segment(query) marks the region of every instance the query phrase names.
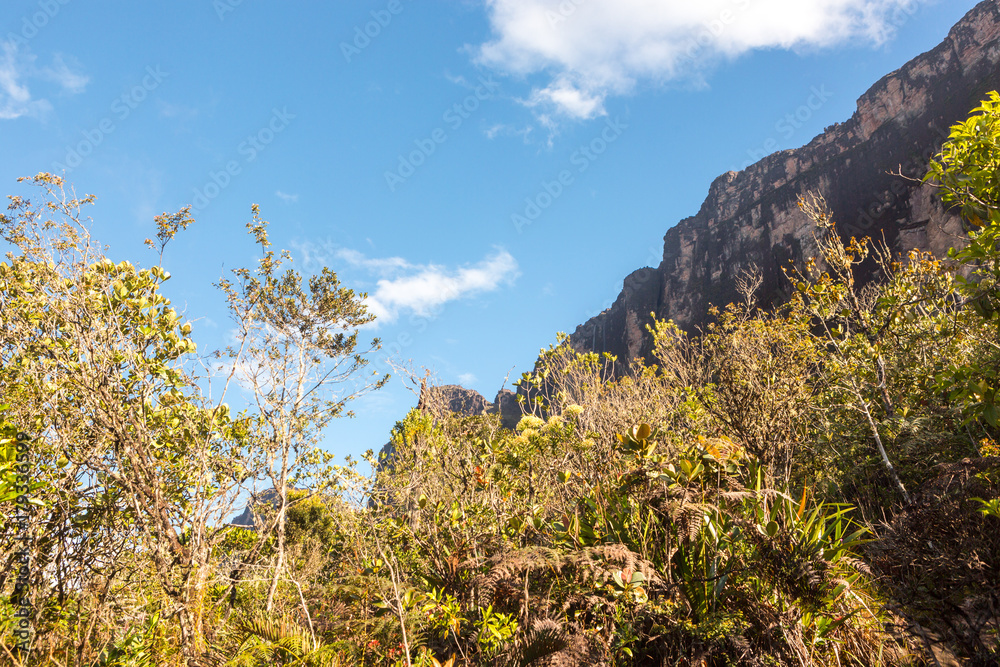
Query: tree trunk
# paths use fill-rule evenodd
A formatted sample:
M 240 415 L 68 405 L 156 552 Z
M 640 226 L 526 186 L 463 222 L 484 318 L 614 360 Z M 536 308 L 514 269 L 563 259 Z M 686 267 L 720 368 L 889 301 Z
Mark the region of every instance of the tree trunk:
M 900 491 L 907 505 L 911 505 L 911 499 L 890 459 L 889 458 L 879 435 L 876 424 L 867 403 L 856 384 L 852 382 L 855 395 L 858 400 L 860 406 L 868 421 L 879 453 L 893 482 Z
M 287 483 L 290 447 L 290 434 L 286 432 L 283 436 L 282 449 L 282 464 L 278 486 L 279 502 L 277 522 L 277 557 L 266 603 L 266 610 L 269 614 L 273 609 L 273 605 L 283 566 L 284 567 L 285 543 L 286 512 L 288 501 L 288 492 Z

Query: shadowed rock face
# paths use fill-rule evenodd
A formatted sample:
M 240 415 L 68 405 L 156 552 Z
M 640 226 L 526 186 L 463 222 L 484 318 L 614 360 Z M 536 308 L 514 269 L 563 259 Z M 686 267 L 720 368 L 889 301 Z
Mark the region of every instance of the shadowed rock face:
M 230 520 L 229 525 L 244 528 L 251 530 L 256 530 L 255 519 L 255 507 L 260 508 L 264 505 L 269 505 L 273 508 L 277 508 L 280 503 L 280 499 L 277 489 L 270 488 L 253 495 L 242 513 L 236 517 Z
M 445 385 L 441 386 L 429 386 L 422 388 L 418 408 L 443 416 L 449 413 L 455 413 L 466 416 L 485 414 L 491 406 L 482 395 L 473 390 L 467 389 L 459 385 Z
M 423 387 L 417 408 L 442 416 L 452 413 L 464 416 L 488 414 L 500 414 L 504 427 L 513 428 L 521 416 L 520 406 L 516 403 L 516 394 L 508 390 L 500 390 L 492 404 L 474 390 L 467 389 L 459 385 Z
M 510 390 L 503 389 L 498 392 L 490 412 L 493 413 L 499 413 L 501 417 L 501 422 L 504 427 L 513 430 L 523 415 L 522 414 L 521 406 L 517 403 L 517 394 Z
M 764 282 L 757 296 L 762 307 L 785 300 L 791 290 L 781 268 L 814 254 L 813 224 L 797 208 L 798 197 L 811 191 L 824 195 L 843 236 L 883 238 L 897 254 L 919 247 L 941 256 L 962 237 L 961 222 L 942 207 L 932 188 L 889 174 L 894 170 L 919 180 L 925 172 L 929 158 L 939 150 L 952 124 L 967 117 L 990 90 L 1000 88 L 1000 0 L 986 0 L 969 12 L 938 47 L 916 58 L 876 83 L 858 100 L 856 113 L 846 122 L 832 126 L 802 148 L 775 153 L 740 172 L 727 172 L 713 182 L 698 214 L 681 221 L 665 234 L 663 260 L 657 268 L 643 268 L 626 277 L 621 294 L 611 307 L 577 328 L 570 340 L 577 349 L 612 353 L 625 360 L 650 354 L 651 342 L 645 330 L 651 312 L 691 330 L 706 321 L 709 305 L 723 306 L 738 299 L 736 278 L 754 264 L 762 270 Z
M 499 391 L 493 403 L 489 402 L 475 390 L 467 389 L 459 385 L 422 386 L 417 408 L 439 417 L 444 417 L 454 414 L 462 416 L 473 416 L 487 414 L 500 414 L 502 427 L 514 429 L 522 415 L 520 406 L 517 402 L 515 393 L 505 389 Z M 394 453 L 393 443 L 389 442 L 379 451 L 379 461 L 384 462 L 391 460 Z

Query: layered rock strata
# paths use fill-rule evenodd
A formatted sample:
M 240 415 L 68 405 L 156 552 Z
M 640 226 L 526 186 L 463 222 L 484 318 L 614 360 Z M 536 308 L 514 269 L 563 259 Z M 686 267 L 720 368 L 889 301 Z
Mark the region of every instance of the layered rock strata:
M 943 208 L 932 186 L 919 184 L 930 157 L 938 151 L 952 124 L 967 117 L 989 91 L 1000 87 L 1000 0 L 986 0 L 970 11 L 935 49 L 917 57 L 870 88 L 857 102 L 857 110 L 848 121 L 830 127 L 804 147 L 774 153 L 740 172 L 728 172 L 714 180 L 699 213 L 678 223 L 665 234 L 662 262 L 656 268 L 643 268 L 628 276 L 615 304 L 576 329 L 570 338 L 576 349 L 615 353 L 621 360 L 649 355 L 651 345 L 645 329 L 652 313 L 691 330 L 706 321 L 710 305 L 723 306 L 738 299 L 737 277 L 755 265 L 764 274 L 758 305 L 767 306 L 787 298 L 790 286 L 782 270 L 791 261 L 800 261 L 814 253 L 813 225 L 797 207 L 798 197 L 811 191 L 824 195 L 844 237 L 865 235 L 885 240 L 897 254 L 918 248 L 942 255 L 962 238 L 961 220 Z M 913 181 L 891 173 L 901 171 Z

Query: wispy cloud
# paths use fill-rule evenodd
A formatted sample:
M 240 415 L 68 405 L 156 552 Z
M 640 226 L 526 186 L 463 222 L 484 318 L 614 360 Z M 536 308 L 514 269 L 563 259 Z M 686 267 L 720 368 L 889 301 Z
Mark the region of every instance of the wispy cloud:
M 66 62 L 66 58 L 61 54 L 54 54 L 51 65 L 42 67 L 36 66 L 36 57 L 13 41 L 0 41 L 0 119 L 11 120 L 24 116 L 41 118 L 52 110 L 52 105 L 47 99 L 33 97 L 26 80 L 33 78 L 57 84 L 63 94 L 77 94 L 84 91 L 89 81 L 88 77 L 77 72 Z
M 275 192 L 275 196 L 282 200 L 285 204 L 293 204 L 298 202 L 299 196 L 298 194 L 288 194 L 279 190 Z
M 475 384 L 478 380 L 474 374 L 470 373 L 463 373 L 458 376 L 459 381 L 462 386 L 468 387 Z
M 698 2 L 666 2 L 662 0 L 485 0 L 495 38 L 479 47 L 477 61 L 510 74 L 546 76 L 548 82 L 534 88 L 525 102 L 540 115 L 551 114 L 580 119 L 602 115 L 607 96 L 630 92 L 640 80 L 660 82 L 687 78 L 695 80 L 709 67 L 720 60 L 734 58 L 753 50 L 774 48 L 791 49 L 832 46 L 853 39 L 879 45 L 892 37 L 896 25 L 914 13 L 922 0 L 702 0 Z
M 333 257 L 349 264 L 354 267 L 361 268 L 369 272 L 385 277 L 390 274 L 394 275 L 401 271 L 410 270 L 416 270 L 420 268 L 411 264 L 406 260 L 400 257 L 378 258 L 370 258 L 355 249 L 339 248 L 334 250 Z
M 18 53 L 18 49 L 16 45 L 10 42 L 2 42 L 0 52 L 0 119 L 10 120 L 25 116 L 41 116 L 51 110 L 51 104 L 46 100 L 33 100 L 27 85 L 23 83 L 24 71 L 30 63 L 26 57 Z
M 460 75 L 453 75 L 449 72 L 446 71 L 444 74 L 445 78 L 451 83 L 465 87 L 469 87 L 468 81 L 464 76 Z
M 501 123 L 497 123 L 484 130 L 484 134 L 489 140 L 493 140 L 499 136 L 506 137 L 521 137 L 524 143 L 527 144 L 530 142 L 531 134 L 533 128 L 529 125 L 522 128 L 518 128 L 514 126 Z
M 91 78 L 73 70 L 81 68 L 75 61 L 73 69 L 67 63 L 64 55 L 58 53 L 53 56 L 52 65 L 39 69 L 39 76 L 60 86 L 65 93 L 72 94 L 78 94 L 84 92 Z
M 300 257 L 306 270 L 313 271 L 327 265 L 340 273 L 343 266 L 362 271 L 375 278 L 375 290 L 370 290 L 366 303 L 369 309 L 377 318 L 376 324 L 393 322 L 403 313 L 408 312 L 423 316 L 432 315 L 447 303 L 494 291 L 515 281 L 520 271 L 515 258 L 506 250 L 498 249 L 475 264 L 453 268 L 432 264 L 416 264 L 400 257 L 371 258 L 356 250 L 340 247 L 330 242 L 321 244 L 308 242 L 290 244 Z
M 384 321 L 394 321 L 401 311 L 410 311 L 421 316 L 428 316 L 448 302 L 496 290 L 503 285 L 512 283 L 518 275 L 518 264 L 514 257 L 504 250 L 498 250 L 475 265 L 452 270 L 434 265 L 416 267 L 416 272 L 389 280 L 379 280 L 375 292 L 368 297 L 368 304 L 371 311 Z

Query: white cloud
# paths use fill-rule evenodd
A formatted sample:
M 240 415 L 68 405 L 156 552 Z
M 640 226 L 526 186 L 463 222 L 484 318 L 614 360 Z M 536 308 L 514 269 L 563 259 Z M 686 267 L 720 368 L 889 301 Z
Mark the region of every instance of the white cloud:
M 464 76 L 460 75 L 453 75 L 447 71 L 443 74 L 447 80 L 452 83 L 464 87 L 469 87 L 468 82 Z
M 63 55 L 58 53 L 53 56 L 53 65 L 39 69 L 39 76 L 58 85 L 68 94 L 78 94 L 84 92 L 90 78 L 75 71 L 66 63 Z M 79 68 L 78 64 L 74 63 L 75 67 Z
M 31 78 L 39 79 L 57 84 L 63 93 L 76 94 L 83 92 L 90 78 L 73 71 L 62 54 L 54 54 L 51 65 L 44 67 L 35 66 L 36 57 L 13 41 L 0 41 L 0 120 L 10 120 L 26 116 L 40 118 L 52 110 L 52 104 L 46 99 L 33 97 L 25 80 Z
M 471 373 L 463 373 L 458 376 L 459 381 L 461 385 L 465 387 L 469 387 L 477 383 L 478 381 L 477 377 Z
M 530 143 L 531 133 L 533 129 L 531 125 L 528 125 L 523 128 L 519 128 L 515 126 L 501 123 L 497 123 L 484 130 L 484 134 L 490 140 L 494 140 L 497 136 L 512 137 L 521 137 L 522 141 L 526 144 Z
M 334 253 L 335 258 L 346 262 L 352 266 L 364 269 L 369 272 L 378 274 L 384 277 L 390 274 L 395 274 L 400 271 L 417 268 L 401 257 L 377 258 L 369 258 L 359 251 L 339 247 Z
M 519 274 L 518 262 L 507 250 L 498 249 L 474 265 L 451 269 L 433 264 L 414 264 L 400 257 L 371 258 L 356 250 L 337 246 L 333 241 L 328 240 L 319 244 L 312 242 L 292 242 L 292 247 L 298 252 L 305 270 L 315 272 L 328 265 L 343 277 L 348 268 L 359 270 L 376 278 L 374 291 L 370 290 L 367 301 L 368 309 L 378 317 L 375 325 L 395 321 L 402 312 L 408 311 L 421 316 L 433 315 L 438 309 L 448 302 L 494 291 L 504 285 L 512 284 Z
M 475 265 L 451 270 L 436 265 L 410 266 L 405 274 L 395 278 L 378 280 L 376 290 L 368 298 L 369 309 L 383 322 L 393 322 L 402 311 L 409 311 L 421 316 L 428 316 L 448 302 L 496 290 L 502 285 L 511 284 L 518 276 L 518 264 L 514 257 L 504 250 L 498 250 Z
M 892 37 L 895 28 L 917 11 L 922 0 L 698 0 L 694 2 L 674 0 L 485 0 L 495 37 L 478 49 L 478 62 L 514 75 L 544 75 L 550 82 L 534 89 L 525 103 L 545 114 L 545 108 L 573 118 L 590 118 L 604 113 L 604 101 L 608 95 L 628 93 L 639 81 L 697 80 L 703 71 L 721 59 L 734 58 L 753 50 L 773 48 L 792 49 L 830 46 L 854 39 L 878 45 Z
M 410 263 L 400 257 L 380 258 L 368 258 L 361 252 L 340 246 L 333 239 L 329 238 L 318 242 L 312 241 L 292 241 L 290 245 L 298 253 L 304 270 L 315 273 L 327 265 L 339 273 L 341 268 L 345 263 L 353 268 L 358 268 L 370 273 L 376 274 L 380 277 L 384 277 L 396 271 L 411 268 Z
M 288 194 L 279 190 L 274 193 L 277 197 L 287 204 L 293 204 L 298 202 L 299 196 L 298 194 Z
M 8 120 L 27 115 L 34 116 L 40 116 L 51 110 L 51 104 L 44 100 L 33 100 L 29 90 L 22 80 L 31 59 L 19 54 L 17 46 L 10 42 L 2 42 L 0 56 L 0 119 Z
M 579 90 L 567 77 L 562 77 L 545 88 L 534 90 L 526 103 L 529 107 L 554 107 L 572 118 L 585 119 L 604 114 L 604 94 Z

